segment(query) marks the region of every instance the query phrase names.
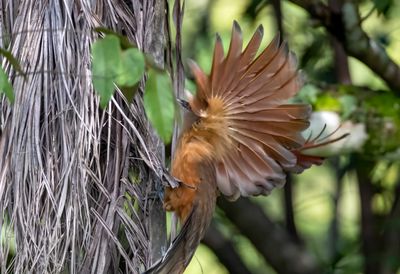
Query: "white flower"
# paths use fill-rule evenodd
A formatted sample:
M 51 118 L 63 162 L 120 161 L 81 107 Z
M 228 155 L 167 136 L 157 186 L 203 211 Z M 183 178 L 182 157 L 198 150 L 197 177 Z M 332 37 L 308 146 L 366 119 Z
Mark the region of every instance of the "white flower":
M 368 134 L 366 133 L 365 124 L 361 123 L 354 123 L 349 120 L 341 122 L 338 114 L 330 111 L 320 111 L 316 112 L 313 112 L 310 118 L 310 127 L 302 133 L 307 138 L 311 136 L 310 140 L 312 140 L 318 136 L 324 128 L 324 126 L 326 127 L 319 138 L 320 142 L 325 142 L 339 137 L 347 133 L 350 135 L 340 140 L 327 145 L 312 149 L 304 150 L 303 153 L 306 154 L 321 156 L 331 156 L 356 151 L 360 151 L 368 138 Z

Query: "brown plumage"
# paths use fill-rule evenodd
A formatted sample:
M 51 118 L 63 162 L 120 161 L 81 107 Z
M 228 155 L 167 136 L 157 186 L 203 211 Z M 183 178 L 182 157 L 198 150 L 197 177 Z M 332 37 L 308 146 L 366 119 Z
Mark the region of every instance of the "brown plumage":
M 263 35 L 263 27 L 259 27 L 246 48 L 242 51 L 242 37 L 239 25 L 234 21 L 230 46 L 225 58 L 221 39 L 217 36 L 210 75 L 206 75 L 193 61 L 190 65 L 197 84 L 197 93 L 193 98 L 189 98 L 190 111 L 186 111 L 184 126 L 172 164 L 171 174 L 183 183 L 177 188 L 167 188 L 165 195 L 165 209 L 176 212 L 183 225 L 181 231 L 164 258 L 147 273 L 182 273 L 193 255 L 211 220 L 215 205 L 218 190 L 227 197 L 235 199 L 241 195 L 245 196 L 267 194 L 275 187 L 281 187 L 285 181 L 285 170 L 301 171 L 309 165 L 303 165 L 303 159 L 310 160 L 310 158 L 302 158 L 301 149 L 305 145 L 305 140 L 300 133 L 310 125 L 308 121 L 311 110 L 308 105 L 298 104 L 288 104 L 287 100 L 295 95 L 302 85 L 296 66 L 296 60 L 285 42 L 280 43 L 279 35 L 256 57 Z

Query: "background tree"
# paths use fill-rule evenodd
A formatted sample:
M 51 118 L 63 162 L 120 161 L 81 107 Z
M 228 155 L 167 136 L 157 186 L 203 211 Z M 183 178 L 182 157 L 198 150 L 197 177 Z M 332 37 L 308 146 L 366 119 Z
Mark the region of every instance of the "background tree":
M 400 7 L 396 1 L 301 1 L 238 1 L 233 4 L 223 0 L 215 1 L 204 1 L 202 5 L 188 2 L 184 28 L 184 55 L 199 60 L 202 67 L 208 67 L 212 41 L 209 34 L 218 31 L 225 40 L 229 37 L 230 23 L 233 19 L 238 19 L 244 29 L 244 38 L 261 23 L 271 30 L 266 32 L 271 38 L 278 29 L 295 52 L 305 76 L 306 84 L 298 99 L 312 104 L 315 111 L 332 111 L 339 114 L 343 127 L 350 131 L 354 139 L 342 147 L 332 147 L 330 153 L 334 156 L 322 167 L 314 168 L 299 176 L 295 176 L 282 192 L 276 191 L 270 197 L 247 200 L 243 199 L 234 204 L 219 199 L 220 210 L 210 232 L 203 243 L 212 250 L 231 273 L 241 265 L 252 273 L 352 273 L 396 273 L 399 268 L 400 260 L 398 231 L 399 227 L 398 202 L 399 175 L 398 171 L 399 121 L 398 77 L 399 73 L 399 41 L 396 35 L 399 21 L 396 15 Z M 198 261 L 192 262 L 189 273 L 198 273 L 200 268 L 206 273 L 226 273 L 223 268 L 213 271 L 218 264 L 205 248 L 199 248 Z M 225 255 L 233 253 L 243 261 L 228 260 Z

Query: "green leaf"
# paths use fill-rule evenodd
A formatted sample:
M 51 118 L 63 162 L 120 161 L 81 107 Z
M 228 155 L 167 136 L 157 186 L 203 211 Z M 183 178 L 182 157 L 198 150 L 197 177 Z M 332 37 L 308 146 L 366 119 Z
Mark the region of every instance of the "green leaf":
M 118 75 L 116 79 L 116 83 L 128 101 L 132 100 L 136 92 L 138 87 L 138 83 L 143 76 L 145 69 L 145 59 L 143 54 L 138 49 L 134 48 L 130 48 L 122 52 L 121 64 L 118 71 Z
M 115 88 L 114 83 L 120 88 L 122 92 L 128 100 L 132 99 L 137 89 L 137 84 L 144 74 L 145 68 L 145 56 L 137 49 L 131 47 L 123 51 L 121 49 L 121 35 L 108 34 L 102 39 L 95 42 L 92 47 L 92 52 L 93 60 L 92 64 L 93 84 L 96 91 L 100 96 L 100 105 L 103 109 L 108 104 L 114 92 Z
M 0 68 L 0 93 L 4 93 L 10 102 L 13 103 L 14 101 L 14 97 L 13 88 L 9 80 L 7 75 L 1 67 Z
M 118 37 L 120 44 L 123 50 L 124 49 L 134 48 L 138 47 L 136 45 L 131 43 L 126 36 L 121 35 L 121 34 L 114 31 L 110 29 L 103 27 L 98 27 L 94 29 L 96 30 L 95 31 L 99 33 L 103 33 L 107 35 L 105 36 L 109 36 L 112 35 Z
M 115 90 L 114 83 L 121 65 L 121 50 L 118 37 L 111 35 L 107 35 L 105 38 L 97 41 L 92 45 L 92 55 L 93 59 L 92 64 L 92 74 L 93 84 L 96 91 L 100 96 L 100 107 L 105 108 L 110 100 Z
M 13 56 L 11 52 L 6 50 L 2 48 L 0 48 L 0 54 L 2 55 L 6 58 L 16 71 L 23 75 L 24 75 L 24 73 L 21 68 L 20 64 L 17 59 Z
M 147 116 L 161 138 L 165 143 L 169 143 L 172 135 L 175 111 L 175 103 L 173 94 L 171 81 L 169 77 L 166 73 L 162 73 L 152 69 L 150 69 L 148 73 L 148 78 L 146 84 L 144 98 L 144 105 Z
M 143 54 L 139 50 L 132 48 L 122 52 L 122 56 L 120 65 L 118 68 L 118 74 L 116 80 L 116 84 L 119 86 L 130 87 L 135 85 L 142 77 L 144 72 L 145 66 L 145 62 Z

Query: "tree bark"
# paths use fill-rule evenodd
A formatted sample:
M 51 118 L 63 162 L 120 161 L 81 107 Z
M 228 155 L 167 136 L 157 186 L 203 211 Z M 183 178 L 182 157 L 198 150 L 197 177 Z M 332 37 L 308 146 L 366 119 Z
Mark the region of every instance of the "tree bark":
M 382 267 L 382 274 L 391 274 L 398 273 L 398 269 L 400 268 L 400 213 L 400 178 L 399 178 L 394 192 L 395 198 L 393 203 L 392 208 L 386 219 L 384 223 L 384 232 L 383 236 L 384 240 L 384 249 L 383 258 L 385 258 L 384 263 Z
M 356 170 L 358 179 L 358 183 L 361 207 L 361 230 L 362 250 L 365 258 L 364 265 L 364 274 L 373 274 L 380 273 L 381 261 L 380 255 L 381 247 L 381 239 L 379 235 L 377 224 L 377 220 L 372 210 L 372 199 L 375 193 L 371 179 L 370 174 L 374 166 L 375 162 L 358 157 L 356 158 L 357 163 Z

